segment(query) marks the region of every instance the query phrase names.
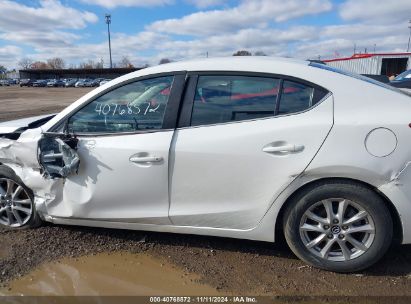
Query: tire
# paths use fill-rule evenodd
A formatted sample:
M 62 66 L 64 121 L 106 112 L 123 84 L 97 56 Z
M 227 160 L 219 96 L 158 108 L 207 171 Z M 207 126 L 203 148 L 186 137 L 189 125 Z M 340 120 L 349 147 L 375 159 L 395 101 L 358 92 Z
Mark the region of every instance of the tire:
M 24 212 L 19 211 L 21 221 L 24 218 L 23 224 L 18 223 L 17 218 L 13 215 L 15 221 L 16 221 L 15 225 L 11 225 L 3 223 L 6 218 L 3 211 L 0 215 L 0 226 L 15 230 L 24 229 L 34 228 L 39 227 L 42 223 L 42 221 L 36 210 L 34 202 L 34 197 L 33 193 L 9 167 L 0 164 L 0 192 L 4 199 L 5 194 L 4 191 L 7 184 L 7 180 L 11 180 L 14 184 L 13 188 L 17 189 L 18 185 L 22 187 L 19 196 L 25 198 L 26 203 L 18 205 L 27 209 L 31 208 L 31 213 L 32 214 L 28 215 Z M 0 200 L 0 208 L 5 207 L 6 203 L 5 199 Z
M 369 267 L 378 261 L 386 252 L 392 243 L 393 233 L 393 222 L 389 211 L 381 197 L 372 190 L 354 182 L 338 182 L 316 183 L 298 194 L 291 200 L 284 219 L 284 234 L 289 247 L 300 259 L 313 266 L 325 270 L 344 273 L 360 271 Z

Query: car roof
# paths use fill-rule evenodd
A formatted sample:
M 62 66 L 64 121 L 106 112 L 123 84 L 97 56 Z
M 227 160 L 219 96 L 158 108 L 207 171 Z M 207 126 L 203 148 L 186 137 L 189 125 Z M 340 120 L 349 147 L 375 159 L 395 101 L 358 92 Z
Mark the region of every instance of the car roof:
M 127 74 L 130 78 L 142 75 L 143 74 L 151 74 L 178 71 L 208 71 L 231 70 L 256 71 L 256 72 L 265 70 L 267 66 L 278 65 L 289 65 L 308 66 L 309 62 L 297 59 L 277 57 L 261 56 L 232 56 L 228 57 L 206 58 L 189 60 L 173 62 L 150 67 L 134 72 Z

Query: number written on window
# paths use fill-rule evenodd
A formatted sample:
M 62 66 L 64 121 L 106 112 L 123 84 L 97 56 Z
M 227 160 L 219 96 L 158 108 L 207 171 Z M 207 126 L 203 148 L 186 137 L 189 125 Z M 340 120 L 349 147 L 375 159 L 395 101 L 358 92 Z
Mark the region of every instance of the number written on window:
M 151 129 L 161 129 L 173 81 L 173 76 L 167 76 L 133 82 L 117 88 L 99 97 L 84 107 L 70 118 L 68 126 L 70 131 L 76 133 L 107 133 L 130 132 Z

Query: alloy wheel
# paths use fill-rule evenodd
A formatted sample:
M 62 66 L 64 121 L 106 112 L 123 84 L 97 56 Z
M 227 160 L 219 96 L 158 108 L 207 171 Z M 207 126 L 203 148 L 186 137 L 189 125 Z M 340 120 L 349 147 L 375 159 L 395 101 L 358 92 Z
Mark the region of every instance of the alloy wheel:
M 33 208 L 32 201 L 29 195 L 22 185 L 21 185 L 15 181 L 8 178 L 0 178 L 0 224 L 10 227 L 17 228 L 25 225 L 29 221 L 31 217 L 33 212 Z
M 312 253 L 321 258 L 332 261 L 346 261 L 354 259 L 362 255 L 369 249 L 373 242 L 375 237 L 375 226 L 372 218 L 367 211 L 358 204 L 352 201 L 341 198 L 333 198 L 320 201 L 311 206 L 302 216 L 299 230 L 301 239 L 306 248 Z

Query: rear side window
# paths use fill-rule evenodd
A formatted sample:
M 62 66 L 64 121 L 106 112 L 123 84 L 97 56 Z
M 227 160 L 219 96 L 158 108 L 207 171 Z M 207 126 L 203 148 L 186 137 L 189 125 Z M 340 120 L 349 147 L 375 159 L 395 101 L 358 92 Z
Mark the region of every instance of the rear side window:
M 191 119 L 191 125 L 194 126 L 238 121 L 275 116 L 277 96 L 279 91 L 280 83 L 280 79 L 259 77 L 237 76 L 200 76 L 198 80 Z
M 284 80 L 280 100 L 278 113 L 279 115 L 293 113 L 303 111 L 309 108 L 313 105 L 314 92 L 314 88 L 300 83 Z

